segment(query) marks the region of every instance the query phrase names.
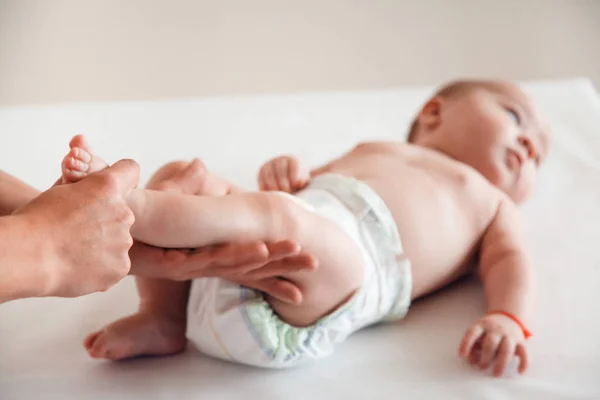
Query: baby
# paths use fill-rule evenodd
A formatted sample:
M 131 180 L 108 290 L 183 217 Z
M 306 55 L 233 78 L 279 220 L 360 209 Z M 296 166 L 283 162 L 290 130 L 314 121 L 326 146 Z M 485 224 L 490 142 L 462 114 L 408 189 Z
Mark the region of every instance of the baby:
M 528 362 L 526 343 L 534 289 L 533 266 L 524 244 L 516 203 L 522 202 L 533 189 L 537 169 L 546 155 L 549 137 L 531 100 L 518 88 L 509 83 L 490 81 L 459 81 L 445 86 L 423 105 L 411 127 L 408 143 L 392 142 L 364 143 L 324 166 L 309 172 L 295 157 L 278 157 L 263 166 L 258 177 L 262 192 L 245 193 L 208 172 L 196 196 L 182 194 L 172 179 L 199 167 L 199 162 L 167 164 L 152 179 L 149 187 L 160 190 L 134 190 L 127 200 L 136 218 L 131 234 L 139 241 L 166 248 L 193 248 L 227 242 L 293 240 L 320 262 L 317 271 L 293 271 L 283 277 L 301 288 L 304 300 L 299 304 L 287 303 L 219 278 L 207 278 L 185 283 L 143 278 L 136 279 L 140 300 L 139 312 L 89 336 L 84 343 L 92 358 L 122 359 L 139 355 L 165 355 L 183 351 L 188 338 L 203 353 L 226 360 L 265 367 L 286 367 L 331 354 L 335 346 L 359 329 L 379 322 L 403 319 L 412 300 L 428 295 L 476 269 L 484 285 L 488 311 L 467 331 L 459 347 L 459 355 L 484 369 L 494 366 L 494 375 L 501 376 L 513 355 L 520 358 L 519 372 L 525 372 Z M 68 184 L 105 167 L 106 163 L 92 154 L 82 138 L 76 138 L 63 162 L 63 181 Z

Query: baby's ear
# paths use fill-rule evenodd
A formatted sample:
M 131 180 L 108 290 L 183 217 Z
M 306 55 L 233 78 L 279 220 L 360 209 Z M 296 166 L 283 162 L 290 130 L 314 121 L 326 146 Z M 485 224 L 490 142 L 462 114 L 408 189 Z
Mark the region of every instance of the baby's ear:
M 433 130 L 439 126 L 441 122 L 441 108 L 442 104 L 441 100 L 437 97 L 433 97 L 425 103 L 420 112 L 417 118 L 421 127 L 422 131 L 426 133 Z

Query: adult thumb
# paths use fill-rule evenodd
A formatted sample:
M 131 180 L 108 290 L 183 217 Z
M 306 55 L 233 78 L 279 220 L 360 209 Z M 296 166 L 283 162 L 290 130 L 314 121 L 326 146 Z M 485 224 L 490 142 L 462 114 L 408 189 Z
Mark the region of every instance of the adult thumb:
M 128 196 L 137 185 L 138 185 L 139 181 L 140 168 L 137 162 L 131 159 L 122 159 L 117 162 L 100 173 L 112 175 L 118 186 L 117 190 L 124 196 Z

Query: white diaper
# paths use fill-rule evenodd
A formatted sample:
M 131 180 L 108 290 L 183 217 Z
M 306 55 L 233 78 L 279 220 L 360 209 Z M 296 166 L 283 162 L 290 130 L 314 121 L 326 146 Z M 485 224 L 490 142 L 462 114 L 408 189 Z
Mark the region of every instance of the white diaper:
M 365 277 L 363 285 L 349 301 L 334 312 L 320 320 L 312 326 L 300 328 L 289 325 L 278 318 L 260 292 L 217 278 L 198 279 L 193 281 L 188 306 L 187 337 L 200 351 L 208 355 L 229 361 L 263 367 L 279 368 L 293 366 L 305 361 L 317 359 L 331 354 L 337 344 L 343 341 L 352 333 L 366 326 L 387 320 L 395 320 L 403 318 L 409 308 L 412 283 L 410 263 L 403 253 L 396 225 L 388 208 L 372 189 L 360 181 L 339 175 L 328 174 L 315 177 L 307 188 L 296 194 L 294 198 L 313 211 L 338 223 L 356 242 L 362 251 L 365 265 Z

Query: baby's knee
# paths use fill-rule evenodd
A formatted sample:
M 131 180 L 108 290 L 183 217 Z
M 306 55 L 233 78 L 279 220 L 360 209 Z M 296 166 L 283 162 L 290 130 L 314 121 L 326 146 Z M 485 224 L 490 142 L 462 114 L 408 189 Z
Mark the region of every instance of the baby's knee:
M 198 168 L 203 167 L 203 164 L 199 160 L 187 161 L 181 161 L 177 160 L 168 163 L 159 168 L 152 176 L 149 181 L 146 187 L 149 189 L 159 190 L 163 188 L 162 187 L 163 182 L 167 181 L 173 178 L 173 177 L 181 174 L 188 168 L 193 164 L 198 166 Z

